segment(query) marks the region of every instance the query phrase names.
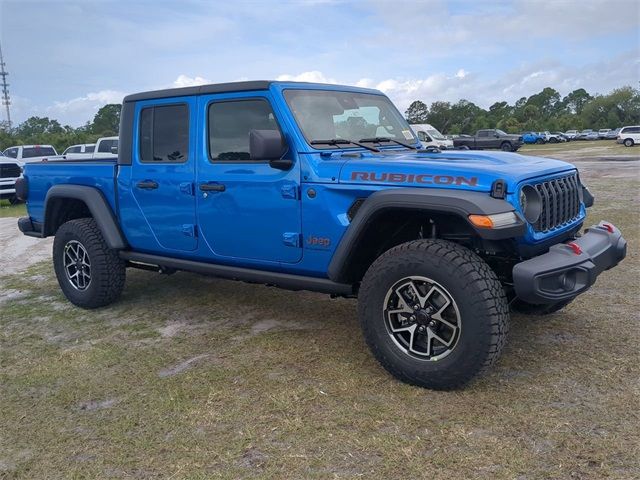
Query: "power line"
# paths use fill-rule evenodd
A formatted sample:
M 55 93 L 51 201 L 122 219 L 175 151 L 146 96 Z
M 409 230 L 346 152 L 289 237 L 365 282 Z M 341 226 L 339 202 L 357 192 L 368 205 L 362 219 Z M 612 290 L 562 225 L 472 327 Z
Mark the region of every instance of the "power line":
M 6 65 L 3 58 L 1 44 L 0 46 L 0 76 L 2 80 L 2 103 L 6 109 L 6 121 L 8 128 L 11 128 L 10 105 L 11 103 L 8 89 L 9 85 L 6 80 L 8 73 L 5 68 Z

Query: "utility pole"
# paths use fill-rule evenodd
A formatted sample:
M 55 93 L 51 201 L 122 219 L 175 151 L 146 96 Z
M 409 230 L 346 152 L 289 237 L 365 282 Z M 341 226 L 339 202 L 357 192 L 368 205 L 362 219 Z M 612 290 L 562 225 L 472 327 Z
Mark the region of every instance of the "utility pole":
M 9 85 L 6 80 L 8 73 L 5 69 L 5 64 L 2 53 L 1 44 L 0 47 L 0 73 L 2 89 L 2 95 L 1 93 L 2 103 L 6 109 L 6 122 L 9 129 L 11 128 L 10 105 L 11 103 L 9 95 L 8 87 Z

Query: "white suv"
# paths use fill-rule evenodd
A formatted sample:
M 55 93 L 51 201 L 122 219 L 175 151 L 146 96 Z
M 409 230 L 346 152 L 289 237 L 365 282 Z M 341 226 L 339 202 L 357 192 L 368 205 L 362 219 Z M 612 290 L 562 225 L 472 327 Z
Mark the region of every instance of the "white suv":
M 617 143 L 630 147 L 636 144 L 640 143 L 640 126 L 625 126 L 619 131 L 617 139 Z

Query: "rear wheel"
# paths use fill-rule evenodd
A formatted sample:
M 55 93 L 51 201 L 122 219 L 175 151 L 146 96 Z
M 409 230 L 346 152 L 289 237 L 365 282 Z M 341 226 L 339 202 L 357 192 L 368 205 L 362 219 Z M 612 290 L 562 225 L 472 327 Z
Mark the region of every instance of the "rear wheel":
M 53 259 L 56 276 L 61 289 L 69 301 L 78 306 L 89 309 L 105 306 L 115 301 L 120 295 L 124 287 L 126 272 L 125 262 L 119 258 L 117 251 L 110 249 L 107 245 L 94 219 L 90 218 L 70 220 L 63 224 L 56 233 L 53 246 Z
M 362 282 L 359 294 L 358 312 L 365 338 L 372 352 L 385 369 L 403 382 L 428 388 L 448 390 L 460 387 L 494 363 L 499 356 L 505 341 L 508 328 L 508 308 L 502 286 L 489 266 L 473 252 L 454 243 L 438 240 L 417 240 L 400 245 L 386 252 L 371 265 Z
M 632 147 L 634 144 L 634 140 L 630 138 L 624 140 L 624 145 L 627 147 Z
M 558 139 L 556 137 L 552 137 L 549 139 L 549 143 L 558 143 Z
M 504 151 L 509 152 L 513 150 L 512 144 L 509 142 L 503 142 L 501 145 L 501 150 Z

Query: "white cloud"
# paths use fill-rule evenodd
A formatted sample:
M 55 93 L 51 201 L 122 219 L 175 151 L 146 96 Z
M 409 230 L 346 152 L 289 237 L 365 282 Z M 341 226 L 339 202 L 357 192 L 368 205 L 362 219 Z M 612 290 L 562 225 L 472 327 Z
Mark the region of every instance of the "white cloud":
M 112 90 L 102 90 L 97 92 L 90 92 L 83 96 L 77 97 L 64 101 L 56 101 L 51 105 L 44 108 L 31 108 L 32 114 L 40 116 L 48 116 L 56 119 L 63 124 L 69 124 L 76 126 L 83 124 L 93 119 L 99 108 L 107 104 L 116 103 L 121 103 L 125 93 L 120 91 Z
M 212 81 L 200 76 L 190 77 L 184 74 L 180 74 L 174 82 L 172 86 L 177 88 L 195 86 L 208 84 L 213 83 Z
M 456 78 L 463 79 L 468 75 L 468 71 L 467 73 L 464 69 L 459 69 L 455 75 Z
M 297 75 L 283 74 L 276 77 L 276 80 L 281 81 L 290 81 L 309 82 L 330 84 L 334 84 L 339 83 L 334 79 L 326 76 L 320 71 L 315 70 L 313 71 L 309 71 L 303 72 Z

